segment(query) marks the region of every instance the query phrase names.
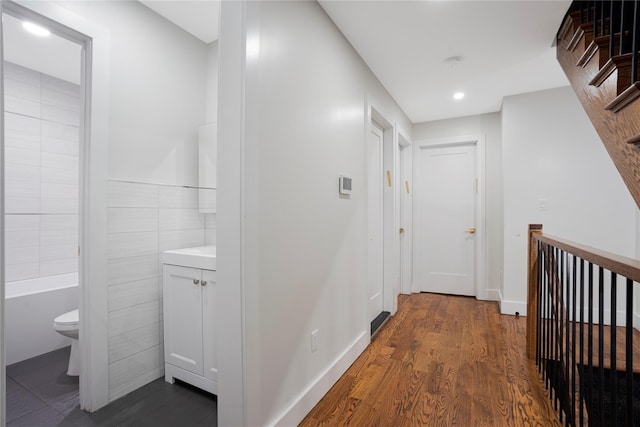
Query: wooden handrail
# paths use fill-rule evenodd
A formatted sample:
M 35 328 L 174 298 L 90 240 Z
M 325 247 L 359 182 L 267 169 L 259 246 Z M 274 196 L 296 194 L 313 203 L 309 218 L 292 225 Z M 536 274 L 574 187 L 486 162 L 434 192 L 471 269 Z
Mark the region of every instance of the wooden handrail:
M 526 352 L 528 358 L 535 359 L 537 326 L 535 320 L 535 315 L 538 309 L 536 297 L 538 282 L 538 259 L 537 242 L 542 242 L 553 246 L 593 264 L 630 279 L 637 283 L 640 282 L 640 260 L 633 259 L 597 249 L 552 236 L 542 234 L 542 224 L 530 224 L 529 229 L 529 239 L 527 309 L 527 329 Z
M 531 236 L 534 242 L 538 241 L 552 245 L 562 250 L 608 270 L 617 274 L 633 280 L 635 282 L 640 282 L 640 261 L 583 245 L 559 238 L 547 235 L 542 235 L 540 227 L 540 234 L 536 233 Z
M 528 358 L 533 360 L 536 356 L 536 335 L 537 331 L 536 316 L 538 309 L 537 301 L 538 271 L 538 259 L 537 238 L 542 237 L 542 224 L 529 224 L 529 237 L 528 277 L 527 304 L 527 324 L 526 353 Z

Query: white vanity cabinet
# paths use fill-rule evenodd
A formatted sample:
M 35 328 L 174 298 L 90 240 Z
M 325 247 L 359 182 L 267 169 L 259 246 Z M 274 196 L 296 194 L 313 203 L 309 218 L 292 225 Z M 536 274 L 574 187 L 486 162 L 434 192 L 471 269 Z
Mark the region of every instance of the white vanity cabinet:
M 216 272 L 211 270 L 167 264 L 165 260 L 163 267 L 164 348 L 165 360 L 165 380 L 170 383 L 177 379 L 217 395 L 216 329 L 213 318 L 216 295 Z

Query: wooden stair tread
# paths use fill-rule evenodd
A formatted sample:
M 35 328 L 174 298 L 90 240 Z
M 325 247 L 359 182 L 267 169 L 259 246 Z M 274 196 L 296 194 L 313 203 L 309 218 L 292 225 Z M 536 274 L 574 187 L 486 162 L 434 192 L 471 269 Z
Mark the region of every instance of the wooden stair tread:
M 617 113 L 625 107 L 630 104 L 635 100 L 640 97 L 640 83 L 636 82 L 630 86 L 605 106 L 605 109 L 612 112 Z M 628 140 L 626 142 L 634 144 L 637 142 L 631 142 Z
M 605 54 L 599 56 L 599 61 L 598 68 L 601 69 L 607 62 L 609 53 L 610 35 L 602 36 L 593 39 L 576 63 L 577 66 L 585 67 L 589 62 L 597 53 L 604 52 Z M 620 43 L 620 34 L 616 33 L 614 36 L 614 50 L 619 49 Z

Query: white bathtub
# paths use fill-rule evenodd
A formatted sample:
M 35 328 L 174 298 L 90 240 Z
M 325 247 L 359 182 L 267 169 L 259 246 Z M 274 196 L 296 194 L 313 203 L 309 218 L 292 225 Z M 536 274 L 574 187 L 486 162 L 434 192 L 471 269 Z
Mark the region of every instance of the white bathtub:
M 78 273 L 69 273 L 65 274 L 24 280 L 9 282 L 5 283 L 5 298 L 8 299 L 30 295 L 42 292 L 54 291 L 78 286 Z
M 5 283 L 5 327 L 6 349 L 6 363 L 10 364 L 33 357 L 70 345 L 72 340 L 59 334 L 53 330 L 53 321 L 58 315 L 77 308 L 79 303 L 79 293 L 77 273 L 67 274 Z

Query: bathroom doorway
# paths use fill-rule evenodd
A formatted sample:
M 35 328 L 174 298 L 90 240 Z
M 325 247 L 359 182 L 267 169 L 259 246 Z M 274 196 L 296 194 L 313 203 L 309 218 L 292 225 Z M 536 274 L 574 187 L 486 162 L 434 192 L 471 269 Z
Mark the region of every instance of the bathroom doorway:
M 50 396 L 35 396 L 50 405 L 62 404 L 66 409 L 90 410 L 102 406 L 108 398 L 104 378 L 106 370 L 106 302 L 103 279 L 96 279 L 89 288 L 87 278 L 104 271 L 106 222 L 104 210 L 108 119 L 106 93 L 108 57 L 108 36 L 101 30 L 47 2 L 18 3 L 2 1 L 2 73 L 4 116 L 2 132 L 3 218 L 2 240 L 3 264 L 0 286 L 4 357 L 0 358 L 3 367 L 12 367 L 51 354 L 59 362 L 61 351 L 73 341 L 53 330 L 54 318 L 79 308 L 79 374 L 75 379 L 75 396 L 69 385 L 74 385 L 73 377 L 67 377 L 65 362 L 59 375 L 49 372 L 49 376 L 64 386 L 61 402 Z M 7 378 L 2 374 L 2 389 L 9 393 L 19 380 L 20 369 L 6 369 Z M 0 413 L 7 418 L 20 418 L 2 401 Z
M 80 300 L 78 274 L 79 270 L 80 152 L 83 93 L 81 89 L 82 46 L 55 33 L 44 23 L 16 14 L 3 12 L 4 157 L 5 285 L 5 308 L 4 312 L 7 395 L 10 400 L 15 390 L 33 392 L 35 398 L 58 405 L 62 399 L 68 407 L 79 406 L 78 306 Z M 7 422 L 15 421 L 36 408 L 21 404 L 7 405 Z M 66 312 L 67 318 L 59 317 Z

